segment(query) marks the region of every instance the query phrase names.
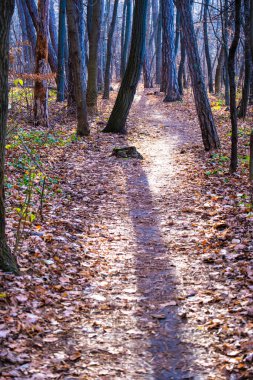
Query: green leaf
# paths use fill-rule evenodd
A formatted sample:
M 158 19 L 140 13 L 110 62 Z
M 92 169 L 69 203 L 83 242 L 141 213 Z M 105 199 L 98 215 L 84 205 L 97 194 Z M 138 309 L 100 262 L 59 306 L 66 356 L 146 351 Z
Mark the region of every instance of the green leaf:
M 22 79 L 15 79 L 14 82 L 15 87 L 16 86 L 21 85 L 19 86 L 23 86 L 24 83 Z

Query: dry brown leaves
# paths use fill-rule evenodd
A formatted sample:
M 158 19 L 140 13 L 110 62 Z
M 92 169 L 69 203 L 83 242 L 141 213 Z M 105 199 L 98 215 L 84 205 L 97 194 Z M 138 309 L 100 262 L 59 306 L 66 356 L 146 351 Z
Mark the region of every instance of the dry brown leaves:
M 90 138 L 62 144 L 58 143 L 36 148 L 45 167 L 52 178 L 59 178 L 44 203 L 44 221 L 38 220 L 26 226 L 25 237 L 19 257 L 22 276 L 17 278 L 1 273 L 0 292 L 1 379 L 129 379 L 133 380 L 177 377 L 191 379 L 249 379 L 253 377 L 252 369 L 253 351 L 252 341 L 253 323 L 252 289 L 253 285 L 252 252 L 252 220 L 246 164 L 243 160 L 237 175 L 229 176 L 227 159 L 229 147 L 229 121 L 224 109 L 215 111 L 223 145 L 221 152 L 214 156 L 203 152 L 191 96 L 186 96 L 184 103 L 164 105 L 160 95 L 145 95 L 139 90 L 129 121 L 129 134 L 128 138 L 99 134 L 100 129 L 106 121 L 112 103 L 100 102 L 101 116 L 93 122 L 93 132 Z M 144 163 L 134 160 L 121 160 L 110 156 L 114 146 L 136 145 L 145 158 Z M 13 186 L 8 197 L 9 222 L 8 231 L 10 237 L 14 236 L 16 223 L 13 208 L 23 199 L 19 186 Z M 52 134 L 62 133 L 66 138 L 73 133 L 75 122 L 67 117 L 64 123 L 58 121 Z M 17 183 L 22 173 L 9 167 L 8 173 L 12 183 Z M 241 141 L 241 157 L 247 150 L 247 131 Z M 18 148 L 7 154 L 19 156 L 20 152 Z M 242 122 L 243 130 L 248 131 L 248 120 Z

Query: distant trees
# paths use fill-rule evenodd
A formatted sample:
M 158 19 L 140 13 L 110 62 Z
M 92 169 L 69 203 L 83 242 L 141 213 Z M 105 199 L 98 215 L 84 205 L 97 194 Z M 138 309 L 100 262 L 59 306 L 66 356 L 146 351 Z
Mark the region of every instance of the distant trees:
M 4 176 L 5 154 L 6 129 L 7 123 L 8 101 L 8 78 L 9 56 L 9 39 L 10 25 L 15 3 L 14 0 L 1 0 L 0 5 L 0 82 L 0 269 L 9 272 L 18 273 L 18 268 L 16 260 L 7 244 L 5 228 L 6 222 L 5 217 Z

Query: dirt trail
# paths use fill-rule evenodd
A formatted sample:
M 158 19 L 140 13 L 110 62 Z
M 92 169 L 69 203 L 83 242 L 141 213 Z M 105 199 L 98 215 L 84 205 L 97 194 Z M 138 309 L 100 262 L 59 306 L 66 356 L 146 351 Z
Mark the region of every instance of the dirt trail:
M 62 208 L 56 202 L 47 213 L 53 221 L 48 226 L 52 235 L 60 234 L 51 245 L 50 254 L 60 262 L 62 252 L 70 250 L 64 265 L 65 273 L 58 273 L 56 269 L 42 280 L 52 289 L 52 298 L 39 308 L 44 324 L 44 332 L 29 343 L 33 347 L 31 361 L 18 378 L 27 379 L 39 379 L 146 380 L 192 379 L 196 380 L 227 379 L 219 371 L 216 361 L 217 356 L 212 348 L 216 337 L 203 328 L 207 316 L 215 317 L 213 306 L 202 304 L 199 297 L 212 287 L 212 281 L 206 267 L 194 252 L 195 243 L 205 236 L 203 225 L 198 225 L 198 220 L 205 217 L 205 209 L 199 207 L 196 196 L 200 185 L 188 183 L 187 172 L 194 169 L 194 155 L 186 150 L 186 145 L 200 144 L 199 133 L 194 120 L 188 121 L 186 114 L 163 104 L 161 95 L 148 95 L 138 92 L 129 121 L 129 136 L 125 137 L 97 134 L 88 141 L 77 143 L 64 150 L 61 160 L 54 163 L 56 172 L 64 173 Z M 135 145 L 144 157 L 144 161 L 118 159 L 109 155 L 114 146 Z M 40 298 L 40 289 L 36 292 Z
M 118 137 L 118 146 L 135 144 L 145 158 L 144 163 L 107 157 L 115 143 L 115 137 L 106 136 L 107 144 L 94 160 L 94 168 L 102 166 L 106 177 L 93 178 L 100 186 L 100 197 L 95 210 L 95 222 L 91 229 L 95 231 L 92 250 L 99 249 L 99 255 L 103 257 L 101 268 L 84 292 L 90 300 L 89 313 L 81 316 L 76 327 L 71 326 L 70 334 L 72 343 L 82 354 L 82 363 L 78 362 L 76 372 L 90 379 L 124 379 L 128 380 L 151 379 L 157 380 L 180 379 L 220 379 L 219 375 L 215 371 L 215 357 L 209 354 L 210 340 L 197 325 L 203 323 L 203 316 L 196 317 L 195 326 L 187 323 L 190 305 L 194 304 L 197 293 L 207 286 L 207 275 L 201 262 L 191 257 L 191 248 L 202 231 L 194 231 L 193 224 L 197 215 L 188 214 L 186 208 L 192 204 L 194 197 L 192 190 L 184 180 L 184 173 L 187 167 L 180 152 L 185 144 L 194 142 L 199 133 L 183 120 L 174 120 L 168 116 L 168 111 L 161 103 L 161 97 L 147 96 L 140 92 L 136 98 L 129 123 L 130 131 L 128 139 Z M 80 159 L 73 158 L 67 177 L 73 178 L 74 173 L 80 170 Z M 84 190 L 90 174 L 97 174 L 83 171 L 80 175 L 80 181 Z M 105 228 L 101 238 L 100 228 Z M 81 218 L 79 206 L 77 218 Z M 189 128 L 191 128 L 191 140 L 189 136 Z

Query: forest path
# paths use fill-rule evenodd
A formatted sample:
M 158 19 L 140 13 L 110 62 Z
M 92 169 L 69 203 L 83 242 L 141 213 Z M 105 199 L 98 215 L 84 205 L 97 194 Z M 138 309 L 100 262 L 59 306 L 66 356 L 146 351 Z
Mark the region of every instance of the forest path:
M 61 193 L 44 209 L 46 220 L 38 235 L 37 231 L 29 242 L 31 252 L 35 252 L 32 276 L 28 273 L 12 292 L 16 292 L 19 286 L 27 286 L 32 303 L 21 303 L 18 316 L 28 336 L 19 335 L 13 347 L 23 354 L 25 365 L 15 368 L 13 378 L 31 380 L 51 379 L 110 380 L 184 380 L 212 380 L 227 379 L 219 370 L 216 352 L 213 348 L 216 338 L 204 325 L 216 315 L 213 305 L 208 304 L 212 279 L 200 255 L 196 254 L 196 246 L 205 238 L 206 218 L 206 206 L 200 203 L 201 184 L 197 175 L 194 183 L 189 183 L 187 174 L 195 171 L 196 143 L 201 146 L 196 120 L 187 112 L 187 102 L 164 105 L 161 94 L 150 94 L 139 89 L 129 119 L 129 133 L 127 137 L 102 134 L 94 130 L 90 138 L 78 141 L 59 150 L 58 154 L 50 158 L 50 165 L 61 178 Z M 144 157 L 143 161 L 132 159 L 121 159 L 111 156 L 112 148 L 126 145 L 135 145 Z M 109 103 L 103 102 L 103 112 Z M 42 253 L 48 260 L 40 260 Z
M 199 302 L 197 293 L 208 288 L 206 270 L 201 261 L 191 257 L 191 248 L 203 233 L 201 227 L 197 232 L 193 226 L 197 216 L 189 210 L 194 198 L 194 188 L 188 185 L 185 171 L 191 168 L 192 162 L 186 160 L 185 144 L 191 144 L 199 138 L 198 130 L 194 130 L 193 125 L 186 122 L 187 118 L 175 105 L 171 117 L 167 106 L 162 103 L 162 97 L 138 92 L 130 116 L 128 137 L 104 135 L 97 135 L 97 153 L 86 157 L 92 164 L 84 168 L 79 166 L 83 159 L 79 152 L 75 152 L 69 165 L 67 186 L 74 194 L 77 183 L 82 194 L 88 194 L 89 224 L 93 214 L 93 223 L 89 226 L 90 246 L 81 264 L 84 276 L 89 273 L 89 285 L 84 291 L 88 308 L 75 322 L 71 322 L 67 344 L 73 347 L 81 356 L 71 369 L 71 373 L 80 374 L 86 379 L 99 379 L 151 380 L 216 379 L 222 378 L 215 371 L 215 357 L 210 356 L 209 349 L 213 339 L 198 326 L 205 318 L 200 309 L 193 326 L 186 321 L 190 314 L 194 315 Z M 145 158 L 143 162 L 118 159 L 110 156 L 113 146 L 135 145 Z M 72 208 L 72 219 L 82 219 L 85 211 L 80 204 Z M 80 202 L 84 197 L 78 194 L 71 199 Z M 92 195 L 90 185 L 95 191 Z M 188 135 L 191 127 L 191 139 Z

